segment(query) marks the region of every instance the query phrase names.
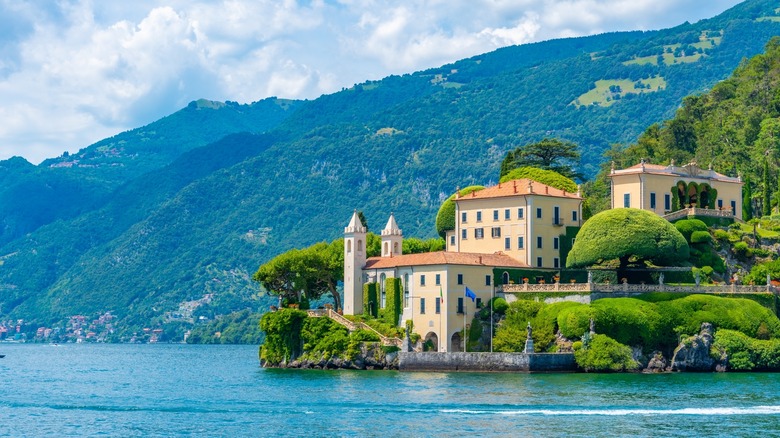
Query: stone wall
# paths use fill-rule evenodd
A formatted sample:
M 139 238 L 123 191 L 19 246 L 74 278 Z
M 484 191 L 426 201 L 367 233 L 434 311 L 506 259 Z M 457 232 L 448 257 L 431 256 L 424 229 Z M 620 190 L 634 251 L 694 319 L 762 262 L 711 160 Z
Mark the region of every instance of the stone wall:
M 400 352 L 398 368 L 401 371 L 476 372 L 558 372 L 573 371 L 577 369 L 573 354 L 561 353 L 536 353 L 532 354 L 516 353 L 454 352 L 450 353 L 428 352 L 419 353 L 413 352 Z

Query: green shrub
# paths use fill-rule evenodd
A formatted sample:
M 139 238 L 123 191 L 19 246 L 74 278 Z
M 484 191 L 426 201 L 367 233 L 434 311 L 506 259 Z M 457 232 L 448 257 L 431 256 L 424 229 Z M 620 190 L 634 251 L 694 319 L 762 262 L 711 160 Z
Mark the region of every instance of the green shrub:
M 637 369 L 640 365 L 633 360 L 631 350 L 628 346 L 624 345 L 605 335 L 597 334 L 591 337 L 588 348 L 579 348 L 574 354 L 577 365 L 586 371 L 628 371 Z
M 301 337 L 301 331 L 307 316 L 306 312 L 294 309 L 281 309 L 277 311 L 267 313 L 260 319 L 260 327 L 265 333 L 265 339 L 260 351 L 260 359 L 274 366 L 291 361 L 300 355 Z
M 766 285 L 767 273 L 773 279 L 780 279 L 780 259 L 773 261 L 754 265 L 748 275 L 744 279 L 745 282 L 751 282 L 758 285 Z
M 728 231 L 721 229 L 715 229 L 713 233 L 715 239 L 721 241 L 727 241 L 730 239 L 730 235 Z
M 399 319 L 402 307 L 401 299 L 402 295 L 402 282 L 400 278 L 395 278 L 391 277 L 386 279 L 385 284 L 385 309 L 384 316 L 386 322 L 394 326 L 398 324 Z
M 690 239 L 691 243 L 697 244 L 700 243 L 707 243 L 711 242 L 712 238 L 708 231 L 694 231 L 691 235 Z
M 729 369 L 734 370 L 748 371 L 753 370 L 776 370 L 780 369 L 780 340 L 776 339 L 766 340 L 755 339 L 737 331 L 729 330 L 718 330 L 715 334 L 715 340 L 713 344 L 713 348 L 719 351 L 725 351 L 728 355 L 728 365 Z
M 505 299 L 498 297 L 492 298 L 492 306 L 493 312 L 501 315 L 505 314 L 509 306 Z
M 684 219 L 678 221 L 674 223 L 675 228 L 684 236 L 687 242 L 692 243 L 692 234 L 697 231 L 707 231 L 707 225 L 702 221 L 698 219 Z
M 736 256 L 741 257 L 739 258 L 745 259 L 749 258 L 753 256 L 753 251 L 749 248 L 747 243 L 743 241 L 735 243 L 732 250 Z
M 378 283 L 365 283 L 363 289 L 363 315 L 368 316 L 375 318 L 378 316 L 379 307 L 378 294 Z
M 511 170 L 507 174 L 500 178 L 500 182 L 503 183 L 514 180 L 523 179 L 529 179 L 571 193 L 576 193 L 578 189 L 577 184 L 572 180 L 554 171 L 534 167 L 526 166 Z
M 583 348 L 583 342 L 581 341 L 576 341 L 572 343 L 572 350 L 575 352 Z

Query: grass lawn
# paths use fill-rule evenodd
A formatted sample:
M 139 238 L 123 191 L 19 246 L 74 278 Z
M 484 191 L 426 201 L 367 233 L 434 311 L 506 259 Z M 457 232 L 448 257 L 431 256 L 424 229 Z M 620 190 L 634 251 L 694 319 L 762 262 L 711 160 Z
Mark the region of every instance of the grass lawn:
M 628 94 L 638 94 L 646 92 L 653 92 L 665 89 L 666 83 L 663 77 L 655 77 L 653 78 L 640 80 L 635 82 L 628 79 L 608 80 L 600 80 L 596 82 L 596 87 L 576 99 L 571 103 L 576 106 L 586 106 L 594 104 L 601 106 L 610 106 Z M 616 92 L 610 91 L 610 87 L 619 87 L 620 91 Z M 643 88 L 636 88 L 640 84 L 644 86 Z

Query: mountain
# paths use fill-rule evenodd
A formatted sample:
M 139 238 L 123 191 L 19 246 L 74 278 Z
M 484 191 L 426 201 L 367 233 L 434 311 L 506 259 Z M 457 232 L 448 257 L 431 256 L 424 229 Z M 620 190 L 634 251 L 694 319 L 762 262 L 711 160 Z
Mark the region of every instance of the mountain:
M 616 33 L 509 47 L 430 70 L 368 82 L 308 102 L 268 99 L 249 105 L 200 101 L 165 119 L 92 145 L 73 155 L 56 158 L 35 166 L 17 159 L 0 162 L 2 237 L 0 241 L 0 317 L 25 318 L 30 328 L 55 325 L 73 314 L 93 315 L 111 310 L 117 317 L 121 333 L 174 323 L 197 302 L 210 299 L 212 308 L 258 308 L 257 285 L 248 280 L 259 264 L 282 251 L 337 237 L 353 209 L 364 210 L 372 230 L 377 231 L 392 211 L 407 236 L 434 236 L 434 217 L 440 203 L 458 187 L 496 182 L 501 159 L 507 150 L 551 136 L 579 143 L 583 155 L 582 172 L 592 178 L 611 144 L 634 142 L 647 127 L 674 116 L 685 96 L 703 92 L 727 77 L 744 59 L 759 54 L 770 37 L 780 34 L 780 14 L 768 0 L 750 0 L 714 18 L 661 31 Z M 50 210 L 46 201 L 32 202 L 43 195 L 56 202 Z M 14 202 L 29 206 L 22 215 Z

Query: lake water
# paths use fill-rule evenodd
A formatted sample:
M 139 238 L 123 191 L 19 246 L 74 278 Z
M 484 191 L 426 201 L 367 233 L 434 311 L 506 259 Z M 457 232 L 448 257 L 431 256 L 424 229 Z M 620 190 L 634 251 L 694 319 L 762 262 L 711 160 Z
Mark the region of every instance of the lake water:
M 44 345 L 0 344 L 2 389 L 0 396 L 0 436 L 384 436 L 655 436 L 780 436 L 780 374 L 670 374 L 662 375 L 401 373 L 393 372 L 263 370 L 258 366 L 256 346 L 124 345 Z

